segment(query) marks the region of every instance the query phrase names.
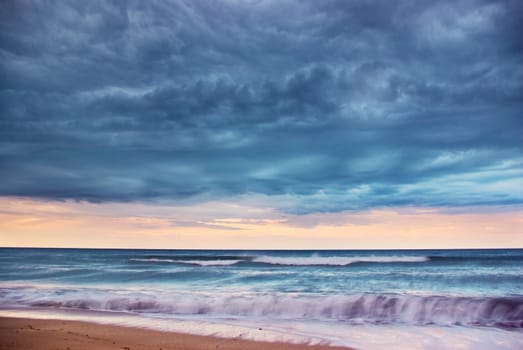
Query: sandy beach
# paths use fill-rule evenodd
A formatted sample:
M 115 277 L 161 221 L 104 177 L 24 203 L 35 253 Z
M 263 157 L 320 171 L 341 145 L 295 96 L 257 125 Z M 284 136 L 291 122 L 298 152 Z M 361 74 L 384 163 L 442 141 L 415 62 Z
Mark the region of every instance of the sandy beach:
M 48 320 L 17 318 L 0 318 L 0 349 L 51 350 L 75 350 L 79 349 L 98 350 L 214 350 L 259 350 L 263 349 L 276 350 L 296 350 L 300 349 L 321 350 L 347 350 L 348 348 L 325 346 L 313 346 L 292 344 L 257 342 L 234 338 L 222 338 L 155 331 L 146 329 L 104 325 L 85 322 L 56 320 Z

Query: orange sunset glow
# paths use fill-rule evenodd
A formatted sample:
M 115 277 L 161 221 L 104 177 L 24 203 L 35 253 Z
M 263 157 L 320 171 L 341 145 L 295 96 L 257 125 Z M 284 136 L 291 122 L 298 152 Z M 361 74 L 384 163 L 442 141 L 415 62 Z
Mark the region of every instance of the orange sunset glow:
M 523 212 L 515 210 L 485 213 L 451 212 L 428 208 L 390 208 L 351 212 L 297 215 L 283 214 L 273 210 L 263 210 L 229 203 L 213 202 L 191 206 L 177 207 L 168 205 L 115 203 L 96 204 L 83 202 L 53 202 L 15 198 L 3 198 L 0 205 L 6 209 L 0 214 L 1 246 L 38 247 L 158 248 L 239 249 L 328 249 L 334 247 L 342 249 L 379 249 L 467 248 L 523 246 Z M 235 217 L 234 212 L 247 213 L 241 217 Z M 252 218 L 249 213 L 256 213 Z

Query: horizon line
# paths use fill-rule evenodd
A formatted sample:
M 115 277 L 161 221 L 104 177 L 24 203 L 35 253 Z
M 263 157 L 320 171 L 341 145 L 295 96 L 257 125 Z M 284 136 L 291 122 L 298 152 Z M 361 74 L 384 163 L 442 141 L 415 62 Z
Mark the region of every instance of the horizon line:
M 353 248 L 343 249 L 338 248 L 334 249 L 259 249 L 237 248 L 215 249 L 217 248 L 126 248 L 118 247 L 120 248 L 102 247 L 46 247 L 24 246 L 0 246 L 0 249 L 60 249 L 83 250 L 157 250 L 168 251 L 181 250 L 204 251 L 214 250 L 215 251 L 236 251 L 240 250 L 247 251 L 386 251 L 390 250 L 411 251 L 419 251 L 426 250 L 424 251 L 437 250 L 523 250 L 523 247 L 479 247 L 471 248 L 473 247 L 449 248 L 361 248 L 357 249 Z

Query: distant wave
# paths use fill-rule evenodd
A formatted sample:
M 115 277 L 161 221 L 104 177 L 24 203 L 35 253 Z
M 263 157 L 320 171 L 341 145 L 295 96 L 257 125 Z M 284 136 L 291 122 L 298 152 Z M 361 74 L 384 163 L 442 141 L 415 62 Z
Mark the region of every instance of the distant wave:
M 234 265 L 244 260 L 190 260 L 184 261 L 186 260 L 177 261 L 177 262 L 187 264 L 192 264 L 204 266 L 215 266 Z
M 359 324 L 380 324 L 489 326 L 519 328 L 523 328 L 523 296 L 503 297 L 474 297 L 428 296 L 394 294 L 315 295 L 263 294 L 251 294 L 231 295 L 216 293 L 201 294 L 153 292 L 145 292 L 81 289 L 61 289 L 59 294 L 53 289 L 35 291 L 33 288 L 18 288 L 14 290 L 1 289 L 0 306 L 9 307 L 24 306 L 134 312 L 141 313 L 158 313 L 176 315 L 207 315 L 219 317 L 260 317 L 270 319 L 316 320 L 331 320 Z
M 205 266 L 218 266 L 233 265 L 242 261 L 244 261 L 239 259 L 237 260 L 224 259 L 208 260 L 179 260 L 163 258 L 131 258 L 130 261 L 143 262 L 169 263 L 174 263 L 187 264 Z
M 336 257 L 308 256 L 292 256 L 284 257 L 264 255 L 260 256 L 195 256 L 190 256 L 157 257 L 135 258 L 130 258 L 130 261 L 149 263 L 166 263 L 187 264 L 205 266 L 217 266 L 234 265 L 243 262 L 250 262 L 260 264 L 298 266 L 344 266 L 356 263 L 410 263 L 425 262 L 431 259 L 425 256 L 370 256 L 350 257 L 334 256 Z
M 318 265 L 344 266 L 356 263 L 397 263 L 420 262 L 425 262 L 429 260 L 429 258 L 424 256 L 379 256 L 357 257 L 323 257 L 319 256 L 305 257 L 287 257 L 265 256 L 258 256 L 251 261 L 255 262 L 277 265 L 307 266 Z
M 131 258 L 128 260 L 138 262 L 150 262 L 169 263 L 173 263 L 177 262 L 176 260 L 164 258 Z

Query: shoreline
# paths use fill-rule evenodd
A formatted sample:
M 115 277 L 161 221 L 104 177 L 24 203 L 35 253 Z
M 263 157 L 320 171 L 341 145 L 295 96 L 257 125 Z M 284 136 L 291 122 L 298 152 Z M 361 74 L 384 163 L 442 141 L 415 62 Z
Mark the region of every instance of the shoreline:
M 0 317 L 0 349 L 53 350 L 59 349 L 68 350 L 78 349 L 99 350 L 209 350 L 266 350 L 355 350 L 347 347 L 324 345 L 315 345 L 256 341 L 244 339 L 237 337 L 231 338 L 197 335 L 174 332 L 152 330 L 143 328 L 101 324 L 84 321 L 77 321 L 53 319 L 44 319 L 9 317 Z

